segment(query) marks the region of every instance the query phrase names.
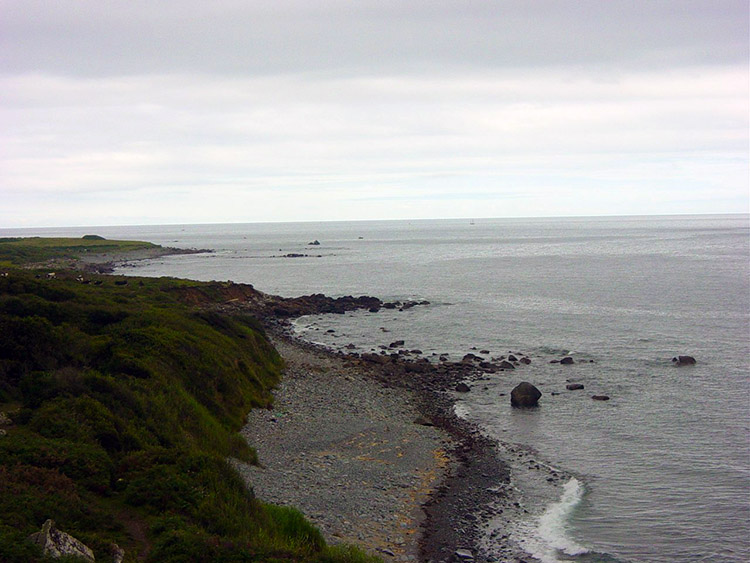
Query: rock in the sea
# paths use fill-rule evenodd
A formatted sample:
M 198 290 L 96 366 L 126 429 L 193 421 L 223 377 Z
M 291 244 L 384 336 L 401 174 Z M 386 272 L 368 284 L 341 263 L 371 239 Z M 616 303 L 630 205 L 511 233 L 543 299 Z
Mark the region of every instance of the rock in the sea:
M 313 241 L 308 243 L 308 245 L 317 246 L 319 246 L 321 244 L 317 239 Z
M 594 395 L 591 397 L 593 400 L 602 401 L 606 401 L 610 400 L 610 397 L 605 395 Z
M 566 385 L 566 389 L 569 390 L 580 390 L 584 389 L 584 385 L 579 383 L 571 383 Z
M 40 546 L 44 555 L 56 558 L 67 556 L 80 558 L 86 561 L 94 562 L 95 560 L 93 551 L 81 542 L 70 535 L 55 528 L 54 520 L 47 520 L 43 525 L 41 531 L 33 534 L 29 536 L 29 540 Z
M 461 382 L 456 385 L 455 390 L 458 392 L 465 393 L 470 391 L 470 387 L 465 383 Z
M 527 357 L 522 357 L 524 358 L 521 358 L 520 362 L 526 365 L 528 365 L 531 363 L 531 359 Z
M 672 358 L 672 361 L 676 366 L 694 365 L 696 364 L 696 360 L 694 357 L 685 355 L 680 355 Z
M 573 364 L 574 364 L 574 361 L 572 357 L 568 356 L 566 356 L 560 360 L 560 364 L 568 365 Z
M 532 407 L 537 405 L 538 401 L 542 394 L 535 386 L 527 382 L 522 382 L 515 387 L 511 392 L 511 405 L 515 407 Z
M 515 369 L 515 366 L 507 360 L 504 360 L 499 363 L 499 368 L 504 369 Z

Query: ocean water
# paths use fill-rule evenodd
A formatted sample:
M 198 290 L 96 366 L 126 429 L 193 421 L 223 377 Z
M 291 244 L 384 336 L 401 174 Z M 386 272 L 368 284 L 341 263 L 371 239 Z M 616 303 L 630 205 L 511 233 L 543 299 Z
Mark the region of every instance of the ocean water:
M 513 351 L 528 354 L 533 363 L 472 383 L 472 391 L 458 396 L 457 411 L 498 441 L 500 454 L 512 465 L 512 487 L 502 492 L 518 502 L 486 522 L 485 549 L 502 559 L 501 543 L 508 541 L 542 561 L 620 561 L 635 562 L 750 561 L 750 219 L 748 215 L 419 221 L 122 227 L 70 229 L 0 230 L 0 235 L 80 235 L 94 232 L 107 237 L 147 240 L 170 246 L 214 249 L 214 253 L 159 258 L 121 270 L 127 274 L 245 282 L 265 292 L 289 296 L 321 292 L 332 296 L 368 294 L 387 300 L 424 299 L 431 304 L 402 311 L 363 312 L 302 318 L 295 325 L 301 336 L 337 348 L 353 343 L 358 351 L 369 351 L 401 339 L 428 357 L 446 352 L 458 360 L 468 351 L 488 350 L 493 358 Z M 538 409 L 511 409 L 507 394 L 522 379 L 534 383 L 543 393 Z M 697 358 L 696 366 L 674 367 L 671 357 L 685 353 Z M 576 361 L 572 366 L 549 362 L 569 353 Z M 585 384 L 584 391 L 566 391 L 568 380 Z M 611 397 L 605 402 L 591 400 L 596 393 Z

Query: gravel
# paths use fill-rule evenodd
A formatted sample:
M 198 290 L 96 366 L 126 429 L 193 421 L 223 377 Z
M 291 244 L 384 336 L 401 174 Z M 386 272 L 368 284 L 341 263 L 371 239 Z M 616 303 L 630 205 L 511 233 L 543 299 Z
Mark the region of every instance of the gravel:
M 321 530 L 327 541 L 352 543 L 388 560 L 417 561 L 420 555 L 419 541 L 425 514 L 422 507 L 447 474 L 450 466 L 448 453 L 455 445 L 447 433 L 437 427 L 424 425 L 412 393 L 401 388 L 389 388 L 367 376 L 362 369 L 330 355 L 303 348 L 292 342 L 278 339 L 273 342 L 287 363 L 283 380 L 276 392 L 274 410 L 252 410 L 242 433 L 258 451 L 260 467 L 237 463 L 239 471 L 259 499 L 270 503 L 295 506 Z

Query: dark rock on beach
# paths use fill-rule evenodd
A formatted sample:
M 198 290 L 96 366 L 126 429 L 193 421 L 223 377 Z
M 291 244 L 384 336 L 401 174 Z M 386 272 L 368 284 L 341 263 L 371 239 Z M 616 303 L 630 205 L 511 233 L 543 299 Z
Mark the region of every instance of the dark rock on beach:
M 542 394 L 535 386 L 527 382 L 522 382 L 515 387 L 511 392 L 511 405 L 515 407 L 532 407 L 537 406 L 538 401 Z
M 458 392 L 465 393 L 470 391 L 470 387 L 465 383 L 461 382 L 456 385 L 455 390 Z

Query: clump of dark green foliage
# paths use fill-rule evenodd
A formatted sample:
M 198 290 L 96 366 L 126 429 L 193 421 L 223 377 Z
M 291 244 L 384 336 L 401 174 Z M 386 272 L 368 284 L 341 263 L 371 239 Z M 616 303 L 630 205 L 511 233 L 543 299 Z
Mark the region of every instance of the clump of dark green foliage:
M 24 539 L 49 518 L 93 549 L 98 560 L 108 560 L 112 541 L 125 548 L 128 560 L 229 562 L 271 560 L 343 561 L 364 560 L 365 556 L 350 548 L 327 548 L 320 533 L 295 510 L 268 505 L 257 501 L 225 459 L 229 457 L 255 463 L 255 453 L 238 434 L 248 410 L 271 405 L 271 389 L 278 381 L 282 361 L 250 316 L 227 316 L 192 308 L 180 301 L 180 287 L 199 284 L 180 280 L 129 278 L 127 285 L 115 285 L 115 277 L 97 276 L 98 285 L 77 283 L 74 271 L 50 280 L 31 271 L 11 269 L 0 277 L 0 410 L 10 413 L 13 423 L 0 438 L 0 561 L 45 561 L 36 547 Z

